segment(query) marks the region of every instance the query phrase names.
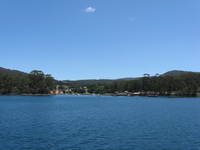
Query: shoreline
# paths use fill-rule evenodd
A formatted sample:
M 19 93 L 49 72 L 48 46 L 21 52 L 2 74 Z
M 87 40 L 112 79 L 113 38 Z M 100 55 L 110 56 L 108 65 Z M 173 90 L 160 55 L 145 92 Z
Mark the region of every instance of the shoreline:
M 158 95 L 154 96 L 144 95 L 133 95 L 129 94 L 131 95 L 121 94 L 114 94 L 110 93 L 102 94 L 88 94 L 90 93 L 84 94 L 77 94 L 79 93 L 73 94 L 18 94 L 15 93 L 11 94 L 0 94 L 0 96 L 50 96 L 63 95 L 67 95 L 65 96 L 70 95 L 79 96 L 83 95 L 94 96 L 112 96 L 117 97 L 121 96 L 134 97 L 151 97 L 149 98 L 154 97 L 163 97 L 178 98 L 192 97 L 196 98 L 194 97 L 200 97 L 200 95 L 197 94 L 196 96 L 188 96 L 172 95 Z

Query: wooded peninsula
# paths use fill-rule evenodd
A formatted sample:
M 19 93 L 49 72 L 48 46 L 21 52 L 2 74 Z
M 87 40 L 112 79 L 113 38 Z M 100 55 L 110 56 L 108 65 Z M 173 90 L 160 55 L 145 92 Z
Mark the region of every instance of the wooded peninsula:
M 61 81 L 56 80 L 49 74 L 45 74 L 41 71 L 37 70 L 34 70 L 29 73 L 25 73 L 20 71 L 15 70 L 11 70 L 0 67 L 0 95 L 40 95 L 67 94 L 90 94 L 113 95 L 120 95 L 131 96 L 138 95 L 145 96 L 151 94 L 151 95 L 168 96 L 200 96 L 200 73 L 181 71 L 171 71 L 162 75 L 157 74 L 151 77 L 149 74 L 145 73 L 143 77 L 135 78 L 128 78 L 112 80 L 85 80 L 71 81 L 67 80 Z

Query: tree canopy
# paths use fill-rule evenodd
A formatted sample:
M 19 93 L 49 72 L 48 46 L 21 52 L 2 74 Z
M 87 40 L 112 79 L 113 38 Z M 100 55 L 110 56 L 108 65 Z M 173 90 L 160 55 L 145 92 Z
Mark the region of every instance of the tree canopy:
M 0 94 L 49 94 L 50 92 L 54 87 L 54 81 L 53 77 L 50 76 L 52 75 L 46 75 L 41 71 L 37 70 L 33 70 L 30 74 L 14 76 L 10 74 L 4 74 L 0 73 Z

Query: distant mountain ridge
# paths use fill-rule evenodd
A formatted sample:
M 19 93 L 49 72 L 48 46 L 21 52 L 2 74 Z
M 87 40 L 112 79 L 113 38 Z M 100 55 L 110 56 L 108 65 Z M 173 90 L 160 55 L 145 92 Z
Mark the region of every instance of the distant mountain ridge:
M 161 75 L 164 76 L 178 76 L 183 74 L 192 73 L 200 73 L 200 72 L 184 71 L 180 70 L 171 70 L 173 71 L 169 71 Z
M 20 71 L 16 70 L 12 70 L 1 67 L 0 68 L 0 73 L 5 74 L 16 76 L 23 75 L 21 76 L 26 75 L 27 75 L 27 73 Z
M 63 85 L 83 85 L 94 84 L 98 84 L 109 83 L 117 81 L 123 81 L 127 80 L 125 81 L 132 80 L 136 79 L 138 78 L 134 78 L 128 77 L 130 78 L 126 78 L 112 79 L 94 79 L 80 80 L 70 81 L 72 80 L 68 80 L 56 81 L 59 83 Z
M 139 78 L 141 77 L 129 77 L 127 78 L 110 79 L 95 79 L 79 80 L 55 80 L 55 83 L 59 85 L 81 85 L 98 84 L 109 83 L 117 81 L 123 81 L 134 80 Z M 27 75 L 29 73 L 22 72 L 22 71 L 6 69 L 7 68 L 0 67 L 0 73 L 3 74 L 7 74 L 15 76 L 23 75 Z M 169 71 L 161 75 L 162 76 L 178 76 L 182 74 L 193 73 L 200 73 L 200 72 L 185 71 L 179 70 L 171 70 L 173 71 Z

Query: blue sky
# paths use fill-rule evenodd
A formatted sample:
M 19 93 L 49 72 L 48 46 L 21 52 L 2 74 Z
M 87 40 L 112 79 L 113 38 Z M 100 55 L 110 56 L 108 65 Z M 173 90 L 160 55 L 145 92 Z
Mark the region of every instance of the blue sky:
M 55 78 L 61 80 L 67 79 L 71 80 L 84 79 L 111 79 L 127 77 L 139 77 L 146 73 L 153 75 L 157 73 L 163 73 L 172 70 L 180 70 L 200 72 L 199 64 L 200 64 L 200 0 L 0 0 L 0 66 L 6 68 L 20 70 L 26 72 L 30 72 L 33 70 L 41 70 L 46 74 L 51 74 Z

